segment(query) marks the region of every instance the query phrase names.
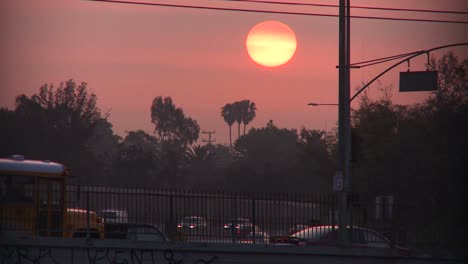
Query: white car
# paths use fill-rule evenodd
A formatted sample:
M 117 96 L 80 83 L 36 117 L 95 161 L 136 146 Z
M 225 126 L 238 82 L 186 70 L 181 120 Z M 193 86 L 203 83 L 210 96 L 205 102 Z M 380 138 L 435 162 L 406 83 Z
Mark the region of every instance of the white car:
M 104 223 L 128 223 L 128 214 L 126 210 L 118 209 L 102 209 L 100 215 Z

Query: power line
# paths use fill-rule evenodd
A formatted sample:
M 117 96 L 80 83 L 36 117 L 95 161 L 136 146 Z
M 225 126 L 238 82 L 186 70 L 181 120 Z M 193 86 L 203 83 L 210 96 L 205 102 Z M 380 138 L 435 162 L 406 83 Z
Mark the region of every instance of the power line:
M 400 54 L 384 57 L 376 59 L 375 59 L 364 61 L 353 63 L 350 65 L 356 65 L 368 63 L 378 61 L 394 58 L 397 58 L 411 55 L 421 52 L 419 51 L 415 51 L 413 52 L 412 52 Z
M 411 54 L 407 55 L 402 55 L 391 58 L 386 59 L 370 63 L 363 64 L 357 67 L 362 68 L 378 64 L 383 63 L 390 61 L 399 59 L 413 55 L 414 54 Z M 353 66 L 355 65 L 350 65 Z
M 132 1 L 116 0 L 89 0 L 87 1 L 103 2 L 107 3 L 124 4 L 145 5 L 149 6 L 172 7 L 177 8 L 200 9 L 208 10 L 225 11 L 241 12 L 262 13 L 274 14 L 295 15 L 310 16 L 329 17 L 339 17 L 338 15 L 332 14 L 309 13 L 305 12 L 298 12 L 276 11 L 269 10 L 249 9 L 234 8 L 216 7 L 211 6 L 189 5 L 170 4 L 162 3 L 136 2 Z M 421 22 L 440 23 L 463 24 L 468 24 L 468 21 L 445 20 L 431 19 L 423 19 L 401 18 L 384 17 L 368 16 L 350 16 L 351 18 L 362 19 L 379 20 L 400 21 Z
M 410 56 L 422 52 L 420 51 L 414 51 L 416 52 L 412 52 L 395 55 L 390 56 L 386 57 L 380 58 L 364 61 L 353 63 L 352 63 L 349 65 L 353 68 L 362 68 L 386 62 L 402 58 Z
M 379 10 L 384 11 L 388 11 L 411 12 L 433 13 L 454 14 L 460 14 L 464 15 L 468 14 L 468 12 L 459 11 L 443 10 L 416 9 L 402 8 L 379 7 L 361 6 L 350 6 L 350 8 L 357 9 Z M 240 2 L 256 3 L 265 4 L 288 5 L 310 6 L 321 7 L 329 7 L 338 8 L 338 5 L 326 4 L 302 3 L 304 2 L 278 2 L 274 1 L 254 0 L 225 0 L 223 1 Z
M 207 134 L 208 134 L 208 140 L 202 139 L 203 142 L 206 142 L 211 145 L 213 143 L 211 142 L 216 142 L 216 139 L 212 139 L 212 134 L 216 133 L 215 129 L 214 131 L 202 131 L 202 133 Z

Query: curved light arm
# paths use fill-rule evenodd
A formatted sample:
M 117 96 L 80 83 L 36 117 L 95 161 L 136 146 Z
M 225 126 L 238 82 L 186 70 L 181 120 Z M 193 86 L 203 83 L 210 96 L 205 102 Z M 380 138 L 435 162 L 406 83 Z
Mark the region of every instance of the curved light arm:
M 408 57 L 393 65 L 378 75 L 360 89 L 359 90 L 352 98 L 351 96 L 349 103 L 350 103 L 365 89 L 371 84 L 383 75 L 392 69 L 401 64 L 413 58 L 430 52 L 436 50 L 451 47 L 459 46 L 468 45 L 468 43 L 455 43 L 457 44 L 453 44 L 436 47 L 428 50 L 422 50 Z

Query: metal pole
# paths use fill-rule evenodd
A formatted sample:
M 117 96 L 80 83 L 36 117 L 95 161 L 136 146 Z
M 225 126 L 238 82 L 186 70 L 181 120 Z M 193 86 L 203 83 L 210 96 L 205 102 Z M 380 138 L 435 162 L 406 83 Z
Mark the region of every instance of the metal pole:
M 253 244 L 256 244 L 256 223 L 257 225 L 256 216 L 256 209 L 255 205 L 256 201 L 255 202 L 254 194 L 252 194 L 252 199 L 251 203 L 252 209 L 251 207 L 252 211 L 252 229 L 253 237 L 252 235 Z
M 346 25 L 346 34 L 347 32 L 346 41 L 346 48 L 345 77 L 346 81 L 345 94 L 345 102 L 346 100 L 345 109 L 345 115 L 346 119 L 345 126 L 345 152 L 345 170 L 344 168 L 345 176 L 345 187 L 347 192 L 351 192 L 352 187 L 351 162 L 350 156 L 351 154 L 351 125 L 350 114 L 351 116 L 350 107 L 351 107 L 350 102 L 350 0 L 347 0 Z
M 339 144 L 338 167 L 338 171 L 343 175 L 345 184 L 343 189 L 338 195 L 339 217 L 339 233 L 340 241 L 344 243 L 348 242 L 346 229 L 347 217 L 347 197 L 349 169 L 349 157 L 348 150 L 350 149 L 348 145 L 350 117 L 349 112 L 349 60 L 349 42 L 348 44 L 349 36 L 347 33 L 348 26 L 347 7 L 346 3 L 350 0 L 340 0 L 339 5 L 339 115 L 338 119 L 339 123 Z
M 90 239 L 91 235 L 90 234 L 90 212 L 89 195 L 89 188 L 86 192 L 86 238 L 87 240 Z M 87 186 L 88 188 L 90 187 L 88 186 Z
M 338 163 L 337 170 L 342 173 L 344 168 L 343 164 L 344 158 L 344 132 L 345 114 L 344 87 L 345 89 L 344 80 L 345 48 L 345 0 L 340 0 L 339 5 L 339 71 L 339 98 L 338 135 Z M 345 205 L 343 202 L 343 190 L 338 195 L 338 202 L 339 216 L 338 220 L 339 226 L 339 235 L 340 241 L 345 242 L 345 236 L 343 230 L 345 230 L 345 220 L 344 215 Z
M 351 159 L 351 137 L 350 102 L 350 35 L 350 0 L 347 0 L 346 7 L 346 48 L 345 55 L 346 53 L 345 64 L 345 90 L 344 88 L 345 96 L 345 130 L 345 138 L 344 171 L 344 198 L 345 209 L 344 211 L 346 219 L 346 226 L 351 222 L 350 215 L 350 210 L 348 202 L 348 197 L 352 190 L 352 182 Z M 351 245 L 351 235 L 348 233 L 346 233 L 347 237 L 346 243 Z

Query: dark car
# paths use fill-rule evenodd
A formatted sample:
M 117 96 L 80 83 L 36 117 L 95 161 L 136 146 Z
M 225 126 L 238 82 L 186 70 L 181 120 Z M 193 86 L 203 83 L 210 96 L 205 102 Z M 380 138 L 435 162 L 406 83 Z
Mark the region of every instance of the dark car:
M 261 230 L 259 226 L 255 225 L 255 226 L 251 224 L 246 224 L 248 225 L 240 225 L 236 228 L 235 229 L 235 234 L 234 232 L 235 237 L 240 238 L 246 238 L 248 234 L 252 233 L 253 232 L 261 232 Z
M 206 218 L 199 216 L 187 216 L 180 220 L 177 225 L 177 228 L 182 229 L 190 230 L 201 229 L 206 229 L 207 227 L 207 222 Z
M 104 238 L 109 239 L 126 239 L 131 240 L 146 241 L 165 242 L 169 240 L 165 234 L 159 230 L 157 226 L 148 224 L 142 224 L 120 223 L 111 223 L 105 225 L 105 229 Z
M 335 246 L 342 245 L 338 238 L 338 226 L 313 226 L 315 227 L 310 227 L 286 237 L 274 237 L 270 239 L 270 244 L 279 245 L 317 246 Z M 347 228 L 351 233 L 351 247 L 362 248 L 390 248 L 396 255 L 403 256 L 409 256 L 409 250 L 395 245 L 388 239 L 376 231 L 367 228 L 357 227 Z
M 252 225 L 251 221 L 249 219 L 245 218 L 235 218 L 230 221 L 223 224 L 223 229 L 226 230 L 239 229 L 241 225 L 246 226 Z

